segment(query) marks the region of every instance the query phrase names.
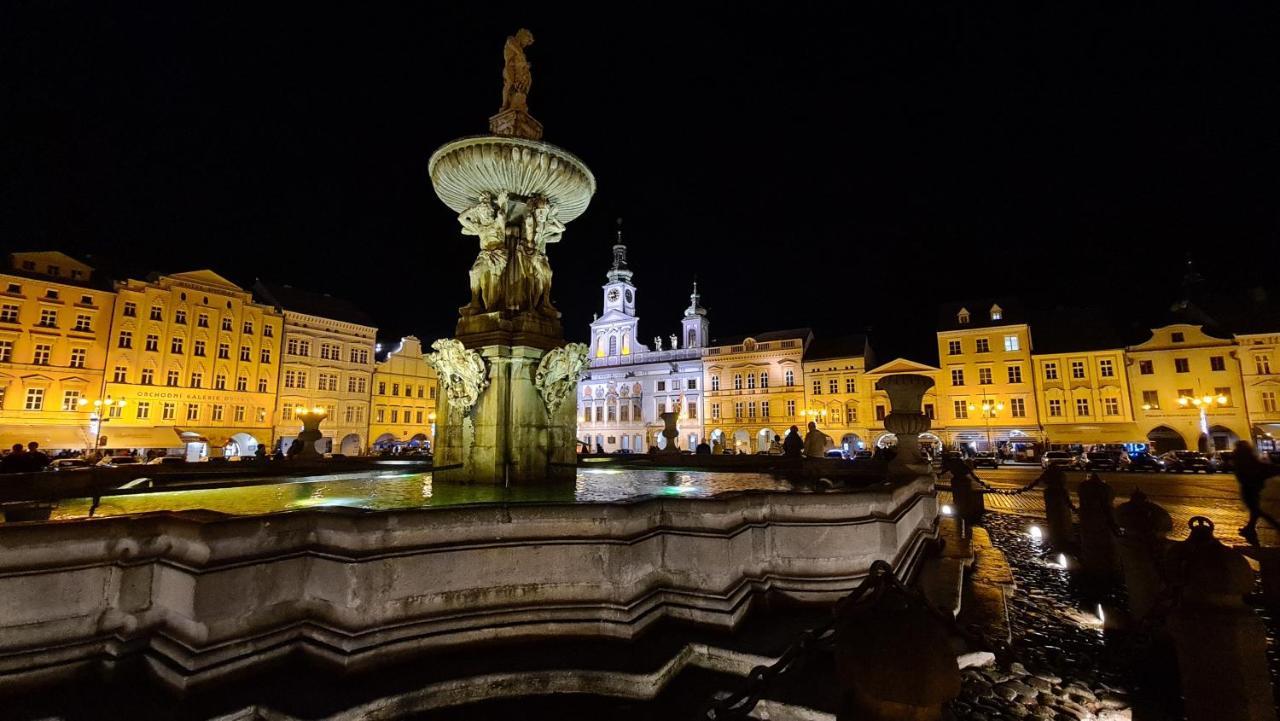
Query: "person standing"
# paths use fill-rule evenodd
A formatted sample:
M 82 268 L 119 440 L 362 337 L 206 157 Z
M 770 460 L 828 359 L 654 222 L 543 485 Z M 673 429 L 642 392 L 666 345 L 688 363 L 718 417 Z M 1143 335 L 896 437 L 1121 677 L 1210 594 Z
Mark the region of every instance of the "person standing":
M 809 458 L 820 458 L 824 457 L 827 447 L 832 443 L 830 437 L 826 434 L 817 429 L 815 422 L 811 421 L 808 424 L 808 431 L 804 440 L 804 455 Z
M 26 455 L 26 464 L 28 472 L 40 472 L 45 470 L 50 462 L 49 457 L 44 453 L 38 450 L 40 445 L 35 441 L 28 442 L 28 451 Z
M 1240 487 L 1241 499 L 1249 511 L 1249 519 L 1247 525 L 1239 529 L 1239 534 L 1255 547 L 1259 544 L 1256 526 L 1259 519 L 1265 520 L 1275 529 L 1280 530 L 1280 525 L 1274 517 L 1262 510 L 1261 503 L 1261 495 L 1268 478 L 1280 476 L 1280 468 L 1260 461 L 1253 447 L 1249 442 L 1241 440 L 1236 443 L 1233 453 L 1235 472 Z
M 11 452 L 5 455 L 0 461 L 0 473 L 21 473 L 26 471 L 27 462 L 25 456 L 26 455 L 24 446 L 20 443 L 15 443 L 12 448 Z
M 792 425 L 789 430 L 783 444 L 783 449 L 785 457 L 791 457 L 796 458 L 800 457 L 804 448 L 804 442 L 800 437 L 797 425 Z
M 774 435 L 769 445 L 767 453 L 770 455 L 782 455 L 784 451 L 782 446 L 781 439 L 778 435 Z

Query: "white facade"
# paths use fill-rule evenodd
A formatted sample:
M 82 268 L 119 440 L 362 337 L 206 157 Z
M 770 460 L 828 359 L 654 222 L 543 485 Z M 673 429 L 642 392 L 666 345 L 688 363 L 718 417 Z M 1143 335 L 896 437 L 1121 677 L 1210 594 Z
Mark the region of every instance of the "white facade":
M 692 450 L 703 438 L 702 356 L 710 328 L 695 287 L 678 333 L 655 337 L 653 347 L 639 342 L 638 318 L 635 311 L 636 287 L 631 283 L 632 273 L 626 266 L 626 248 L 620 241 L 614 247 L 614 260 L 603 289 L 603 313 L 591 324 L 590 369 L 578 386 L 578 436 L 591 450 L 645 452 L 652 446 L 665 447 L 666 439 L 659 434 L 664 425 L 659 415 L 669 411 L 679 411 L 677 448 Z

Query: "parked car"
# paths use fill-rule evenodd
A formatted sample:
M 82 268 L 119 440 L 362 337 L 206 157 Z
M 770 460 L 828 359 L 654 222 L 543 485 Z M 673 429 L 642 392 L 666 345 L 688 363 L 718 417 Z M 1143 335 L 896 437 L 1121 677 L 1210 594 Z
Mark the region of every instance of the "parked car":
M 614 451 L 613 450 L 613 454 L 618 455 L 629 455 L 633 453 L 631 449 L 627 448 L 621 448 Z
M 1076 455 L 1068 451 L 1048 451 L 1043 454 L 1041 461 L 1042 467 L 1047 469 L 1051 466 L 1060 466 L 1067 469 L 1075 468 L 1077 459 Z
M 1077 467 L 1083 470 L 1089 471 L 1108 470 L 1117 470 L 1120 464 L 1119 459 L 1119 454 L 1113 452 L 1103 451 L 1085 452 L 1079 456 L 1077 463 Z
M 184 457 L 176 456 L 159 456 L 150 460 L 145 464 L 150 465 L 182 465 L 188 463 Z
M 71 458 L 55 459 L 48 465 L 48 470 L 53 471 L 69 471 L 86 470 L 92 468 L 92 464 L 88 461 L 81 459 Z
M 106 467 L 117 467 L 127 465 L 140 465 L 141 461 L 137 458 L 133 456 L 105 456 L 95 465 Z
M 824 457 L 828 458 L 843 459 L 845 458 L 844 452 L 839 449 L 830 449 L 825 452 Z
M 1230 473 L 1235 471 L 1234 455 L 1231 451 L 1217 451 L 1212 454 L 1210 459 L 1215 471 L 1225 473 Z
M 851 454 L 851 460 L 860 461 L 869 461 L 873 459 L 874 455 L 872 451 L 866 450 L 860 450 Z
M 1139 471 L 1143 471 L 1160 472 L 1165 470 L 1165 464 L 1163 460 L 1148 453 L 1137 453 L 1128 455 L 1128 461 L 1122 465 L 1123 469 L 1130 472 Z
M 970 461 L 973 468 L 982 467 L 998 468 L 1000 464 L 1000 459 L 994 452 L 977 452 Z
M 1211 461 L 1205 454 L 1193 451 L 1180 450 L 1167 452 L 1161 456 L 1167 470 L 1171 472 L 1201 472 L 1210 473 L 1214 470 Z

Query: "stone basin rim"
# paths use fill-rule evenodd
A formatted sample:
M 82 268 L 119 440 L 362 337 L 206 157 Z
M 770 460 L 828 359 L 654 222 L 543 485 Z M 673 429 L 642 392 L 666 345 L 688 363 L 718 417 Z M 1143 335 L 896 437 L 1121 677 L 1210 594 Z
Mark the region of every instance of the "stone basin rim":
M 489 144 L 522 148 L 550 155 L 567 164 L 584 177 L 586 181 L 585 197 L 579 201 L 583 207 L 566 220 L 571 220 L 584 211 L 597 189 L 597 182 L 595 176 L 584 162 L 574 154 L 560 147 L 550 143 L 509 136 L 487 134 L 461 137 L 444 144 L 435 150 L 431 155 L 428 162 L 428 173 L 439 197 L 448 207 L 458 213 L 475 203 L 473 198 L 462 199 L 455 197 L 445 197 L 436 181 L 436 168 L 441 159 L 457 151 L 470 147 Z

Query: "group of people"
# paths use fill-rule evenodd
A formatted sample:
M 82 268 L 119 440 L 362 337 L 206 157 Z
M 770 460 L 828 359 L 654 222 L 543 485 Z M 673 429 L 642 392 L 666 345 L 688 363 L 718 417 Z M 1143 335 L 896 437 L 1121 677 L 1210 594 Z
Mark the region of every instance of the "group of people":
M 0 473 L 25 473 L 40 472 L 46 469 L 51 462 L 48 455 L 39 450 L 39 444 L 35 441 L 31 441 L 25 446 L 20 443 L 15 443 L 10 451 L 0 458 Z
M 798 426 L 793 425 L 789 429 L 785 440 L 778 435 L 774 435 L 766 452 L 769 455 L 779 455 L 796 458 L 800 457 L 817 458 L 824 457 L 828 448 L 832 446 L 831 437 L 816 428 L 816 423 L 810 422 L 808 426 L 808 431 L 802 440 Z M 695 451 L 695 455 L 709 455 L 714 453 L 715 449 L 704 440 L 698 444 Z M 722 452 L 729 455 L 728 448 Z

